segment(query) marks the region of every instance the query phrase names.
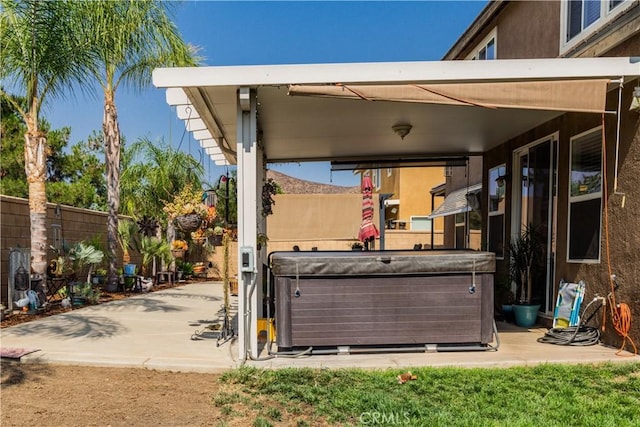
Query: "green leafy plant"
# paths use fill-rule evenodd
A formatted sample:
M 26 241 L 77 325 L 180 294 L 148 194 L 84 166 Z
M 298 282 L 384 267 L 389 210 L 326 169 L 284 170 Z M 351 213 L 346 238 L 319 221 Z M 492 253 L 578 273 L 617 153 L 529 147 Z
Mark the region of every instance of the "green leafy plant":
M 520 287 L 519 303 L 528 305 L 531 301 L 531 296 L 533 281 L 543 264 L 543 239 L 537 227 L 532 224 L 524 227 L 519 235 L 512 239 L 509 245 L 510 265 L 510 276 Z
M 178 262 L 177 265 L 178 270 L 182 272 L 184 276 L 189 276 L 193 275 L 193 264 L 189 262 Z
M 91 304 L 97 304 L 101 295 L 101 291 L 97 288 L 93 287 L 91 283 L 85 282 L 84 283 L 76 284 L 74 290 L 74 296 L 84 298 Z
M 118 238 L 118 242 L 123 252 L 123 265 L 130 263 L 130 256 L 129 251 L 132 247 L 132 240 L 135 235 L 137 231 L 137 225 L 134 221 L 127 219 L 123 219 L 118 221 L 118 227 L 117 232 Z
M 262 190 L 262 216 L 266 217 L 267 216 L 273 214 L 272 205 L 276 203 L 272 196 L 276 194 L 283 193 L 280 187 L 273 179 L 269 178 L 263 185 Z
M 158 259 L 167 264 L 171 263 L 172 259 L 171 248 L 170 244 L 165 240 L 155 237 L 143 236 L 140 240 L 140 245 L 139 249 L 142 256 L 142 264 L 145 275 L 150 265 L 157 259 Z
M 83 242 L 78 242 L 70 251 L 68 257 L 72 261 L 73 269 L 77 272 L 85 266 L 89 266 L 86 282 L 90 282 L 91 276 L 94 266 L 102 262 L 104 255 L 102 251 L 91 245 Z

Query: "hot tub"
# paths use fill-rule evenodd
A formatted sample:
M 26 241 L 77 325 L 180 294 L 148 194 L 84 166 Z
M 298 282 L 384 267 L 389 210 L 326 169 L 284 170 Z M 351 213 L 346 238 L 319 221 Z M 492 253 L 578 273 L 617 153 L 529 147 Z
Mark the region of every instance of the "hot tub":
M 279 350 L 307 347 L 394 346 L 416 345 L 420 346 L 461 344 L 471 346 L 484 346 L 493 341 L 493 274 L 495 270 L 495 255 L 488 252 L 448 250 L 429 251 L 384 251 L 280 252 L 272 253 L 270 263 L 275 293 L 276 342 Z

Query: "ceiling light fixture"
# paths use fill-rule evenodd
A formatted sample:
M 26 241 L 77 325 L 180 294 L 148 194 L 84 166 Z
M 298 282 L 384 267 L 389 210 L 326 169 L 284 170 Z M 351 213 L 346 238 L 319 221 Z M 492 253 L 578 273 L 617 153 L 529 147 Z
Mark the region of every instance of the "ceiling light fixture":
M 392 126 L 392 130 L 399 136 L 403 139 L 409 134 L 412 128 L 412 125 L 404 123 L 399 123 Z

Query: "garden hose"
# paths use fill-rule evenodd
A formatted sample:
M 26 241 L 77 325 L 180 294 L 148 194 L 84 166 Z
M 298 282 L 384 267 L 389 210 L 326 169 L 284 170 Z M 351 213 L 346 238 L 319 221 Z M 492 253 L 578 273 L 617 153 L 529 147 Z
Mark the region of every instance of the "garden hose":
M 561 328 L 552 328 L 542 337 L 537 340 L 538 342 L 559 345 L 588 346 L 598 344 L 600 337 L 600 331 L 597 327 L 593 327 L 584 324 L 576 326 L 572 326 Z M 602 300 L 601 298 L 594 298 L 584 309 L 583 314 L 589 311 L 591 305 Z M 593 314 L 586 319 L 582 319 L 583 322 L 588 322 L 595 313 L 603 307 L 599 306 Z
M 598 344 L 600 337 L 600 332 L 598 328 L 582 325 L 563 328 L 551 328 L 543 337 L 538 338 L 538 342 L 558 345 L 589 346 Z

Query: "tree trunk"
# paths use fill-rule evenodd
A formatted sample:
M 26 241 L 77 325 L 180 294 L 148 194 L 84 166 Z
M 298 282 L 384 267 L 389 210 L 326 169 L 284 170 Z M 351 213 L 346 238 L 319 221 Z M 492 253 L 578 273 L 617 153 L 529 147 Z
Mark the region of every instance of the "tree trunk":
M 118 216 L 120 201 L 119 187 L 120 177 L 120 132 L 117 117 L 117 111 L 113 98 L 113 94 L 105 93 L 105 99 L 103 123 L 103 130 L 105 141 L 105 152 L 106 174 L 108 208 L 107 229 L 107 248 L 109 256 L 109 266 L 107 288 L 111 291 L 116 290 L 118 285 L 117 264 L 116 253 L 118 244 L 117 240 L 118 220 Z
M 46 224 L 47 202 L 45 187 L 46 173 L 47 141 L 45 136 L 40 132 L 34 124 L 36 119 L 29 117 L 27 122 L 28 130 L 25 136 L 25 171 L 29 188 L 30 233 L 30 243 L 31 268 L 32 272 L 40 275 L 45 279 L 47 263 L 47 241 Z

